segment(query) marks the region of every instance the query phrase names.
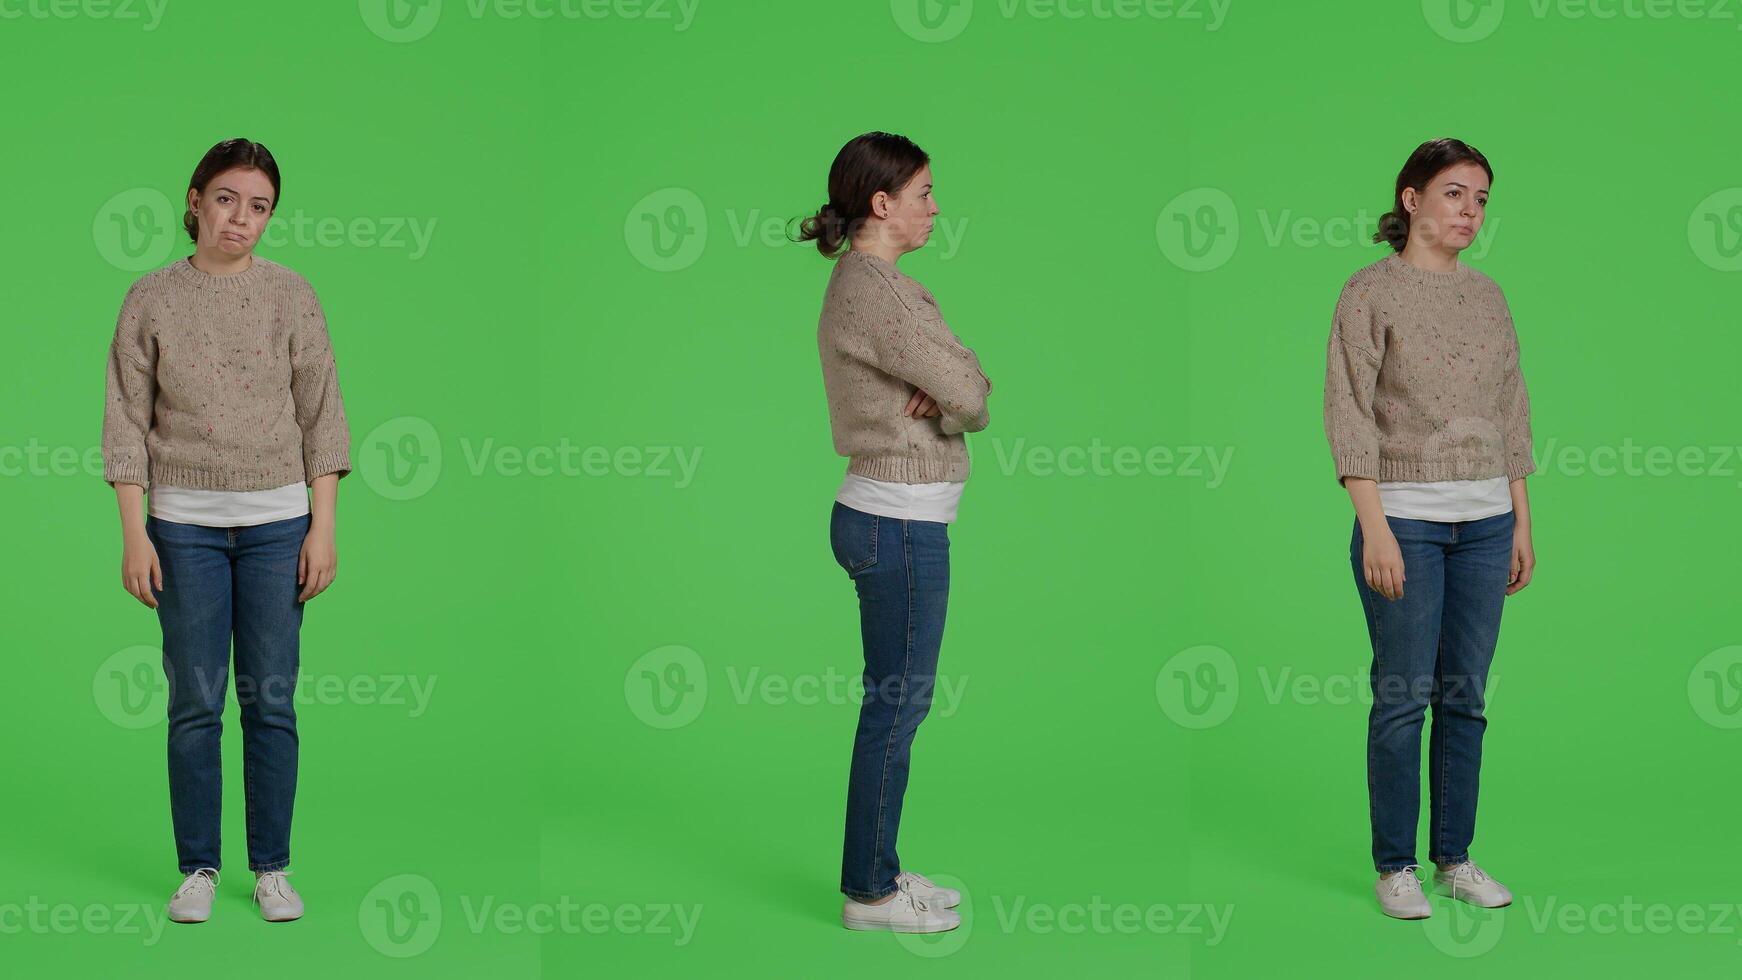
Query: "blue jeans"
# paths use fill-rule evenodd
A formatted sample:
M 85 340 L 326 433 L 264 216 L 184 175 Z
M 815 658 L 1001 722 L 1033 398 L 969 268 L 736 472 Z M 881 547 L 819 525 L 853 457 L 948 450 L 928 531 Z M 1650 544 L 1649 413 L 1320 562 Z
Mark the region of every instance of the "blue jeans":
M 219 868 L 222 779 L 220 745 L 233 635 L 237 698 L 241 718 L 249 864 L 253 871 L 279 870 L 289 865 L 289 839 L 297 775 L 298 747 L 294 700 L 299 664 L 299 631 L 304 611 L 296 581 L 300 550 L 312 518 L 304 516 L 252 526 L 214 527 L 178 523 L 147 517 L 146 529 L 159 557 L 165 588 L 154 590 L 163 637 L 163 662 L 168 685 L 168 770 L 171 808 L 180 870 L 184 875 L 202 867 Z
M 1427 706 L 1434 707 L 1429 751 L 1430 823 L 1429 860 L 1451 865 L 1467 860 L 1476 817 L 1482 742 L 1485 727 L 1484 692 L 1497 641 L 1511 564 L 1514 518 L 1513 512 L 1476 520 L 1445 522 L 1386 517 L 1402 553 L 1406 578 L 1401 599 L 1389 600 L 1366 583 L 1363 567 L 1363 536 L 1357 520 L 1351 546 L 1351 559 L 1374 654 L 1369 678 L 1374 697 L 1369 717 L 1367 759 L 1373 860 L 1381 873 L 1414 865 L 1420 798 L 1420 740 Z
M 864 661 L 864 689 L 849 775 L 841 890 L 848 897 L 872 902 L 894 892 L 901 867 L 896 842 L 914 737 L 931 704 L 949 591 L 949 544 L 946 523 L 883 517 L 864 513 L 836 502 L 832 508 L 830 534 L 834 557 L 854 582 L 859 600 Z

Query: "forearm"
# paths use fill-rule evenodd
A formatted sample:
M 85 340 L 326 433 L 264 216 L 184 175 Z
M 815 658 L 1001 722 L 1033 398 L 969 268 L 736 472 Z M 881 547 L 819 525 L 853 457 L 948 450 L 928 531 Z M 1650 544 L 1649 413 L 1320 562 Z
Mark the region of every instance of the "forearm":
M 1371 536 L 1383 531 L 1389 534 L 1389 526 L 1385 517 L 1378 488 L 1378 483 L 1374 480 L 1350 476 L 1344 478 L 1343 483 L 1348 492 L 1364 535 Z
M 117 482 L 114 486 L 124 538 L 135 539 L 142 539 L 146 537 L 145 526 L 145 499 L 144 488 L 137 484 Z
M 1520 478 L 1509 481 L 1509 490 L 1513 506 L 1515 525 L 1515 533 L 1522 531 L 1528 533 L 1530 529 L 1530 511 L 1525 478 Z
M 316 478 L 311 485 L 311 499 L 310 503 L 311 529 L 336 529 L 336 510 L 337 488 L 340 477 L 337 473 L 329 473 Z

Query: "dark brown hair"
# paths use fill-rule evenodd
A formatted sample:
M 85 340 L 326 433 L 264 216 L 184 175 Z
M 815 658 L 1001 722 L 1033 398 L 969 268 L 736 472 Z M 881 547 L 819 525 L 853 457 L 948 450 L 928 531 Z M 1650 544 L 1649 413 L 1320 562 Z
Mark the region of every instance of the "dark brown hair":
M 217 143 L 203 156 L 190 178 L 189 189 L 203 195 L 207 186 L 217 175 L 234 168 L 256 169 L 263 173 L 273 185 L 273 210 L 277 207 L 280 197 L 280 174 L 274 157 L 264 145 L 247 139 L 235 138 Z M 198 244 L 198 222 L 191 209 L 184 209 L 183 225 L 191 240 Z
M 1446 169 L 1466 162 L 1475 163 L 1486 172 L 1491 186 L 1495 176 L 1486 158 L 1475 148 L 1458 139 L 1441 138 L 1424 142 L 1413 151 L 1397 177 L 1393 209 L 1380 217 L 1373 242 L 1388 242 L 1397 253 L 1403 251 L 1408 239 L 1410 216 L 1403 203 L 1403 191 L 1407 187 L 1423 193 L 1430 182 Z
M 803 219 L 799 225 L 798 242 L 815 240 L 822 255 L 830 259 L 838 257 L 870 216 L 872 196 L 879 190 L 894 196 L 928 163 L 930 157 L 907 137 L 883 132 L 870 132 L 851 139 L 836 155 L 828 176 L 828 201 L 812 216 Z

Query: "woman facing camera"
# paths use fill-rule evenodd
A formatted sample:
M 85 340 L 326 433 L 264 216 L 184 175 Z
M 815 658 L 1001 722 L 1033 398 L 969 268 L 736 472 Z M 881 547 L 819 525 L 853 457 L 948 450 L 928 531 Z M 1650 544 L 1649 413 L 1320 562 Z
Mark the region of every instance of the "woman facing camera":
M 1512 318 L 1499 285 L 1458 260 L 1483 223 L 1493 172 L 1484 156 L 1460 140 L 1439 138 L 1414 150 L 1396 180 L 1395 208 L 1382 218 L 1376 240 L 1389 244 L 1394 253 L 1355 272 L 1341 291 L 1329 337 L 1323 419 L 1338 477 L 1356 513 L 1350 557 L 1373 652 L 1367 762 L 1376 897 L 1386 915 L 1422 919 L 1432 913 L 1417 876 L 1416 835 L 1421 791 L 1420 744 L 1425 712 L 1433 707 L 1429 752 L 1430 822 L 1428 850 L 1437 891 L 1483 908 L 1507 906 L 1512 894 L 1471 860 L 1485 719 L 1484 690 L 1498 638 L 1504 599 L 1529 585 L 1535 564 L 1524 478 L 1533 471 L 1529 405 Z
M 168 784 L 181 884 L 167 906 L 172 922 L 207 921 L 221 867 L 222 717 L 233 656 L 241 726 L 249 868 L 256 874 L 254 899 L 266 921 L 301 918 L 304 902 L 287 881 L 299 747 L 294 699 L 300 660 L 299 634 L 306 602 L 325 591 L 336 575 L 335 518 L 338 480 L 350 470 L 348 429 L 322 307 L 308 282 L 287 267 L 251 254 L 279 201 L 280 177 L 274 157 L 259 143 L 236 138 L 212 146 L 192 172 L 183 222 L 194 254 L 137 279 L 124 299 L 109 352 L 102 443 L 105 479 L 116 491 L 123 537 L 123 588 L 159 616 L 168 689 Z
M 975 356 L 948 328 L 931 291 L 896 268 L 902 256 L 926 244 L 937 212 L 928 155 L 905 137 L 875 131 L 855 138 L 838 151 L 828 175 L 828 203 L 801 224 L 800 241 L 816 241 L 819 251 L 833 262 L 818 327 L 818 342 L 835 450 L 850 460 L 831 510 L 830 537 L 834 557 L 853 582 L 859 600 L 864 692 L 850 768 L 842 868 L 843 924 L 850 929 L 937 933 L 958 927 L 960 895 L 902 867 L 896 844 L 914 736 L 931 703 L 949 593 L 949 524 L 954 521 L 970 466 L 963 433 L 987 428 L 990 385 Z

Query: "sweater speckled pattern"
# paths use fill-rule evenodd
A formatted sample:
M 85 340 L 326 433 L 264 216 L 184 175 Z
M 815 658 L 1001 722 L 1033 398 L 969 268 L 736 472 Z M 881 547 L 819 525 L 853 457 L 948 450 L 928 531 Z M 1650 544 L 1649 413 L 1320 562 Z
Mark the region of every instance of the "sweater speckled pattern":
M 963 433 L 983 430 L 989 423 L 987 397 L 991 387 L 973 351 L 963 346 L 946 324 L 930 291 L 882 257 L 851 249 L 835 260 L 818 325 L 818 342 L 835 451 L 850 458 L 848 471 L 877 480 L 906 483 L 966 481 L 971 467 Z M 935 398 L 941 415 L 914 419 L 901 412 L 917 388 Z
M 292 269 L 255 255 L 243 272 L 218 277 L 199 270 L 185 258 L 140 277 L 125 296 L 108 356 L 102 446 L 106 482 L 240 491 L 269 489 L 350 470 L 349 433 L 324 315 L 312 286 Z
M 1442 481 L 1524 477 L 1534 471 L 1528 394 L 1522 375 L 1514 324 L 1501 289 L 1490 277 L 1463 264 L 1444 274 L 1416 268 L 1395 253 L 1355 272 L 1344 286 L 1336 306 L 1328 344 L 1323 420 L 1338 480 L 1351 476 L 1379 481 Z

